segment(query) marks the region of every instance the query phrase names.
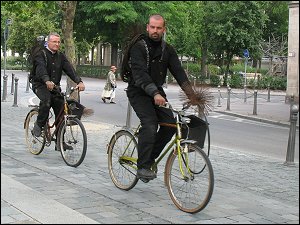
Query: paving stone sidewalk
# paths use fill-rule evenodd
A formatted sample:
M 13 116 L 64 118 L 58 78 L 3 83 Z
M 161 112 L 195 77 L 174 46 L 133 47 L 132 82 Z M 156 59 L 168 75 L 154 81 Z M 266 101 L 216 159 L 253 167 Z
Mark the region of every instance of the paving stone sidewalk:
M 215 187 L 211 201 L 207 207 L 199 213 L 192 215 L 179 211 L 172 203 L 163 182 L 163 173 L 159 172 L 158 178 L 146 184 L 139 182 L 135 188 L 127 192 L 117 189 L 111 182 L 107 168 L 106 144 L 112 134 L 117 128 L 110 124 L 99 123 L 85 119 L 84 123 L 88 136 L 88 153 L 83 163 L 77 168 L 72 168 L 65 165 L 59 153 L 54 151 L 54 146 L 47 147 L 41 155 L 34 156 L 27 151 L 24 142 L 23 120 L 28 110 L 27 106 L 12 107 L 10 102 L 1 102 L 1 223 L 52 223 L 56 221 L 62 223 L 73 223 L 72 215 L 88 223 L 215 223 L 231 224 L 248 223 L 263 224 L 288 223 L 299 224 L 299 163 L 294 166 L 287 166 L 281 161 L 216 147 L 212 148 L 210 158 L 215 172 Z M 47 202 L 66 213 L 55 215 L 53 208 L 41 207 L 33 203 L 47 204 Z M 22 188 L 17 193 L 9 193 L 15 189 L 8 184 Z M 25 188 L 30 197 L 23 194 Z M 52 219 L 54 214 L 56 220 Z M 162 166 L 159 171 L 163 171 Z M 24 204 L 25 199 L 28 203 Z

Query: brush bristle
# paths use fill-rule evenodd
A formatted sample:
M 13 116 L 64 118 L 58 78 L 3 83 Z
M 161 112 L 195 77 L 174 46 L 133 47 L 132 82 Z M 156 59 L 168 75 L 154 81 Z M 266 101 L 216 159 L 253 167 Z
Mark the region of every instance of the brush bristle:
M 88 117 L 94 114 L 94 110 L 89 108 L 84 108 L 82 116 L 84 117 Z
M 188 105 L 197 106 L 197 110 L 200 116 L 201 115 L 208 115 L 209 111 L 212 111 L 214 97 L 209 90 L 209 86 L 205 85 L 201 85 L 196 87 L 191 85 L 190 83 L 186 83 L 181 86 L 184 91 L 180 91 L 179 98 L 182 102 L 183 100 L 183 104 Z

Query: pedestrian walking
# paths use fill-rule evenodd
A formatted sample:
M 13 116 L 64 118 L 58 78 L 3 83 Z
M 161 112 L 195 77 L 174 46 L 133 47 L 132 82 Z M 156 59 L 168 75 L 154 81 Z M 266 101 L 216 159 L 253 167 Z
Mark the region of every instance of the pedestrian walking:
M 112 65 L 109 72 L 108 71 L 106 82 L 103 90 L 102 93 L 101 97 L 103 102 L 106 103 L 106 100 L 110 101 L 108 102 L 114 104 L 115 104 L 115 100 L 114 102 L 115 96 L 115 91 L 117 86 L 116 81 L 116 77 L 115 73 L 117 69 L 117 67 L 113 65 Z

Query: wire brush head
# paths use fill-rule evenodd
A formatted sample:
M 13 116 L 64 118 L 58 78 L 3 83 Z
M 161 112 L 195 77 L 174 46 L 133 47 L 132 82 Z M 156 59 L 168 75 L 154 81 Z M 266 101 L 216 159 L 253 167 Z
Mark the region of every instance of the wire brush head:
M 210 91 L 209 90 L 209 86 L 202 84 L 199 86 L 193 86 L 188 82 L 187 82 L 182 85 L 182 90 L 179 95 L 179 99 L 182 101 L 184 105 L 193 106 L 197 106 L 197 109 L 195 109 L 198 113 L 198 114 L 202 116 L 204 115 L 208 115 L 209 111 L 212 111 L 213 105 L 214 97 Z
M 86 108 L 86 106 L 83 110 L 83 112 L 82 116 L 84 117 L 88 117 L 93 115 L 94 114 L 94 110 L 89 108 Z

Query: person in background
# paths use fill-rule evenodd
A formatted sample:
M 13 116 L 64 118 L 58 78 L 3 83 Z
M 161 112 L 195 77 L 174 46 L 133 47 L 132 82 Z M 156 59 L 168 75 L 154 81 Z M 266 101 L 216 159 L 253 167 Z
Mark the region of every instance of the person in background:
M 102 93 L 101 97 L 103 102 L 106 103 L 106 100 L 110 101 L 108 102 L 114 104 L 115 104 L 115 100 L 114 102 L 115 96 L 115 90 L 117 86 L 116 81 L 116 77 L 115 73 L 117 69 L 117 67 L 113 65 L 112 65 L 109 72 L 108 71 L 106 82 L 103 90 Z

